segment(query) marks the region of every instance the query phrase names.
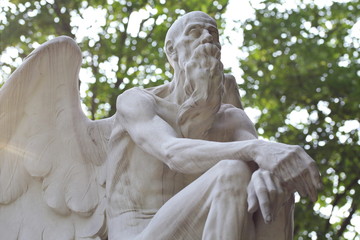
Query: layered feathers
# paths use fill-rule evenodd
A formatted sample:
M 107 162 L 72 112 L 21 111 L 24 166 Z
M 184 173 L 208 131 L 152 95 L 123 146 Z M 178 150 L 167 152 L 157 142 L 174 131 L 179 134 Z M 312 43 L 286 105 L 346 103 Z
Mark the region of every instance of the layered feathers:
M 0 90 L 0 232 L 5 239 L 94 239 L 104 237 L 106 231 L 104 206 L 105 196 L 105 164 L 108 140 L 113 122 L 112 118 L 96 121 L 90 121 L 84 114 L 81 108 L 78 86 L 78 76 L 82 60 L 81 51 L 75 42 L 67 37 L 58 37 L 44 44 L 30 54 L 19 68 L 13 73 Z

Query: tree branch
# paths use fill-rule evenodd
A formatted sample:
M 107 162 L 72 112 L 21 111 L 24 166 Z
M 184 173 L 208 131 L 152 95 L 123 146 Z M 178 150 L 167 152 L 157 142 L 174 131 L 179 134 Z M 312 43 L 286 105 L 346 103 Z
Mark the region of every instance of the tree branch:
M 354 178 L 350 183 L 345 189 L 345 191 L 340 194 L 336 194 L 334 199 L 331 205 L 332 205 L 332 208 L 331 213 L 329 219 L 326 224 L 325 227 L 325 232 L 328 232 L 330 228 L 331 225 L 330 220 L 333 213 L 334 207 L 335 206 L 339 203 L 342 198 L 347 196 L 347 192 L 354 186 L 356 185 L 359 179 L 360 178 Z
M 336 235 L 336 239 L 339 239 L 343 234 L 346 229 L 347 226 L 349 225 L 353 215 L 356 212 L 357 208 L 357 204 L 354 202 L 356 202 L 353 198 L 353 201 L 350 210 L 351 208 L 349 215 L 342 223 L 340 228 L 337 232 Z
M 73 38 L 75 37 L 73 33 L 71 31 L 70 18 L 69 14 L 65 15 L 66 14 L 61 13 L 61 10 L 59 6 L 59 1 L 57 0 L 55 0 L 53 5 L 52 6 L 57 16 L 58 18 L 59 16 L 60 21 L 61 31 L 59 28 L 55 27 L 56 31 L 57 29 L 57 34 L 60 35 L 65 34 L 72 37 Z

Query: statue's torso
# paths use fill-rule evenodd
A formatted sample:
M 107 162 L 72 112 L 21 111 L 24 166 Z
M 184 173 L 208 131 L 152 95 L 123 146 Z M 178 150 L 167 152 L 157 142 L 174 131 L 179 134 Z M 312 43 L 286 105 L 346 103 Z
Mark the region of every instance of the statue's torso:
M 118 158 L 117 179 L 113 181 L 114 188 L 111 192 L 110 198 L 110 207 L 115 215 L 128 214 L 134 214 L 153 215 L 168 200 L 194 180 L 201 175 L 187 175 L 170 170 L 168 166 L 162 161 L 147 153 L 137 146 L 126 131 L 126 129 L 121 129 L 119 136 L 118 146 L 124 146 Z M 248 136 L 245 133 L 243 138 L 236 137 L 236 133 L 242 121 L 234 118 L 234 112 L 243 111 L 228 104 L 224 104 L 220 108 L 214 121 L 213 125 L 204 138 L 204 140 L 224 142 L 254 138 L 254 135 Z M 178 106 L 159 97 L 153 96 L 156 103 L 157 114 L 173 128 L 178 135 L 177 137 L 181 137 L 176 121 Z M 121 122 L 117 123 L 121 125 Z

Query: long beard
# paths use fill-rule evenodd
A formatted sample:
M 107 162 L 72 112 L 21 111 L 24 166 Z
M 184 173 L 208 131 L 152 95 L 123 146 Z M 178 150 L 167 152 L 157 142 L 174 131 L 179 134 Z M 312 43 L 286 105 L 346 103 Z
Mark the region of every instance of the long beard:
M 221 100 L 223 92 L 223 81 L 224 75 L 222 71 L 214 73 L 209 79 L 202 79 L 202 80 L 186 77 L 185 82 L 185 92 L 187 99 L 180 107 L 177 118 L 177 122 L 183 136 L 183 137 L 195 139 L 204 139 L 206 136 L 208 131 L 212 126 L 217 113 L 221 105 Z

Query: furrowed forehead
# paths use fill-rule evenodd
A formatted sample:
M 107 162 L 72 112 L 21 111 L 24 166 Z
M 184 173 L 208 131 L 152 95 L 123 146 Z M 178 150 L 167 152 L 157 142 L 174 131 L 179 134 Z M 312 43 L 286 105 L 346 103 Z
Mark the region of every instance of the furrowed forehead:
M 210 24 L 216 26 L 218 25 L 216 24 L 215 20 L 207 16 L 198 16 L 196 17 L 191 17 L 185 18 L 183 22 L 184 26 L 195 23 L 205 23 Z
M 168 41 L 168 40 L 172 40 L 181 34 L 182 34 L 186 27 L 191 24 L 208 24 L 213 25 L 217 29 L 217 25 L 215 20 L 206 14 L 202 12 L 192 12 L 187 14 L 176 20 L 167 33 L 165 40 Z
M 189 23 L 184 27 L 184 31 L 185 33 L 189 31 L 191 29 L 195 27 L 201 27 L 208 28 L 217 29 L 216 25 L 212 24 L 214 23 L 206 22 L 199 22 L 196 21 Z
M 187 34 L 190 29 L 201 26 L 202 27 L 207 28 L 211 27 L 212 28 L 217 29 L 217 25 L 215 21 L 211 18 L 206 16 L 204 17 L 194 17 L 188 20 L 189 19 L 184 19 L 186 20 L 182 22 L 182 32 L 186 34 Z

